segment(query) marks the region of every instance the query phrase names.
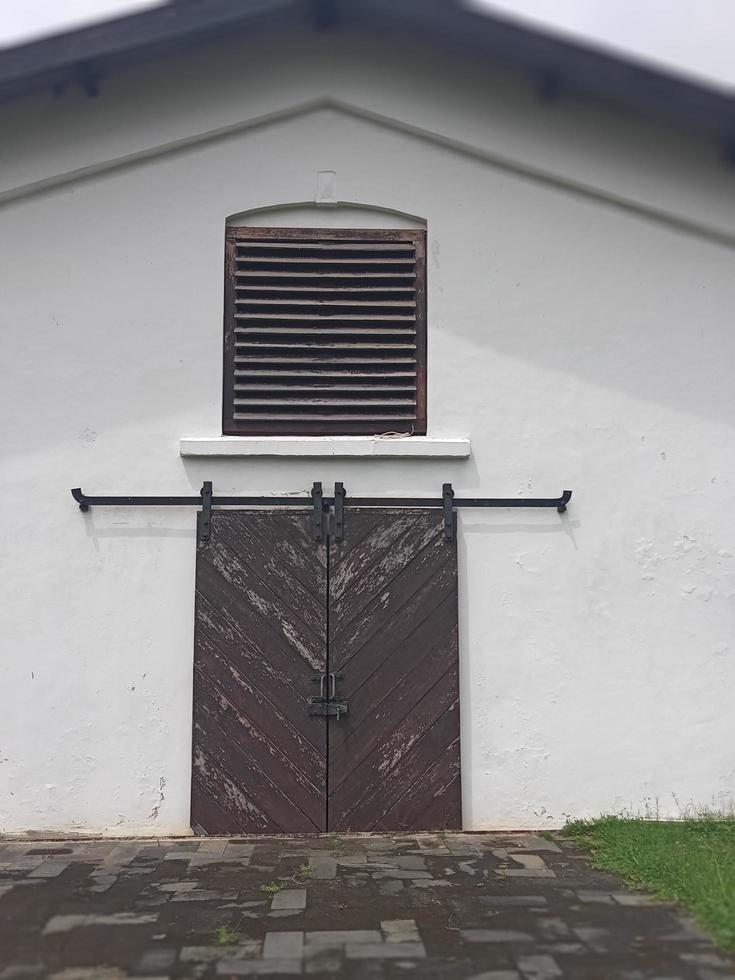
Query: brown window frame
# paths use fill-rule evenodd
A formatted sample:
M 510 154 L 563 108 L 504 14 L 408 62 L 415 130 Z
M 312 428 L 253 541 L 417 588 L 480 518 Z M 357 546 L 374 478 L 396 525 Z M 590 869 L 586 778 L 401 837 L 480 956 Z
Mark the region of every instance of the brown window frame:
M 236 307 L 235 266 L 236 248 L 239 241 L 255 238 L 291 240 L 312 240 L 321 236 L 332 239 L 354 239 L 362 236 L 371 240 L 412 241 L 415 249 L 416 348 L 415 353 L 416 395 L 416 417 L 403 427 L 388 423 L 389 430 L 407 435 L 425 435 L 427 426 L 426 409 L 427 395 L 426 230 L 389 229 L 275 228 L 235 226 L 226 228 L 225 250 L 222 433 L 226 435 L 304 435 L 379 435 L 387 429 L 380 429 L 380 422 L 371 423 L 368 414 L 365 421 L 327 420 L 282 420 L 272 417 L 262 420 L 243 420 L 235 418 L 235 323 L 234 314 Z

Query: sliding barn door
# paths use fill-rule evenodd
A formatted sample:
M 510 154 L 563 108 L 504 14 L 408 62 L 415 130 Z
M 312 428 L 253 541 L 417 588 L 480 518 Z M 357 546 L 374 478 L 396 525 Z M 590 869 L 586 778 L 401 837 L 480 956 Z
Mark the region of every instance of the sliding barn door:
M 438 510 L 345 509 L 343 541 L 329 544 L 329 671 L 335 673 L 338 696 L 348 704 L 348 714 L 329 720 L 328 757 L 328 828 L 334 831 L 461 829 L 457 607 L 457 541 L 444 542 L 442 515 Z
M 327 600 L 327 547 L 311 540 L 309 512 L 216 511 L 212 516 L 210 541 L 198 549 L 196 575 L 192 796 L 192 828 L 199 834 L 234 834 L 325 831 L 327 719 L 309 716 L 308 700 L 320 690 L 313 677 L 326 672 Z

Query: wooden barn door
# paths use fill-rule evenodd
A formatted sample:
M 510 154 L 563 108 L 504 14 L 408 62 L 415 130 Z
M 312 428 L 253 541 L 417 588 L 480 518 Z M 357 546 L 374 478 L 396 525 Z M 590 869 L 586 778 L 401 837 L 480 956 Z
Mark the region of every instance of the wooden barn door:
M 326 546 L 312 540 L 309 512 L 217 511 L 212 516 L 210 541 L 198 549 L 196 576 L 192 796 L 192 826 L 196 833 L 217 834 L 325 831 L 326 757 L 326 721 L 308 716 L 308 701 L 319 690 L 313 675 L 326 672 L 327 589 Z
M 312 539 L 310 512 L 219 511 L 212 514 L 210 542 L 197 549 L 192 794 L 192 828 L 199 834 L 461 829 L 457 623 L 457 543 L 444 541 L 442 513 L 436 510 L 346 508 L 343 540 L 319 544 Z M 309 702 L 321 693 L 347 705 L 347 713 L 323 712 Z
M 457 607 L 457 541 L 444 542 L 441 511 L 431 510 L 345 509 L 343 541 L 329 544 L 329 671 L 335 673 L 339 698 L 349 704 L 346 716 L 329 720 L 328 749 L 328 829 L 334 831 L 461 829 Z

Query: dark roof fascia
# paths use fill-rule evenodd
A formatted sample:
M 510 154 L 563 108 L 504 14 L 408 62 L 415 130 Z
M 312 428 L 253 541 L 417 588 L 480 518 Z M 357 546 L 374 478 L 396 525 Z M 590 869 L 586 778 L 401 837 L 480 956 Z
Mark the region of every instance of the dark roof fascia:
M 23 45 L 0 50 L 0 101 L 21 97 L 38 91 L 86 81 L 90 76 L 103 77 L 113 70 L 134 65 L 222 38 L 228 37 L 297 5 L 298 0 L 175 0 L 129 16 L 104 21 L 76 30 L 43 38 Z
M 590 46 L 586 46 L 498 16 L 462 7 L 458 0 L 367 0 L 362 6 L 391 21 L 396 27 L 401 23 L 437 43 L 471 51 L 497 64 L 513 67 L 530 77 L 541 97 L 553 100 L 566 92 L 583 93 L 629 106 L 638 111 L 712 134 L 726 141 L 735 140 L 735 90 L 728 92 Z
M 262 21 L 277 25 L 286 14 L 296 12 L 317 29 L 338 28 L 340 20 L 373 31 L 399 30 L 404 35 L 423 37 L 440 46 L 448 45 L 528 74 L 542 97 L 552 100 L 567 91 L 584 93 L 630 106 L 637 111 L 717 137 L 731 152 L 735 145 L 735 95 L 640 63 L 493 15 L 464 7 L 459 0 L 177 0 L 142 12 L 0 51 L 0 99 L 9 99 L 78 82 L 94 95 L 98 79 L 111 71 L 215 40 L 255 30 Z

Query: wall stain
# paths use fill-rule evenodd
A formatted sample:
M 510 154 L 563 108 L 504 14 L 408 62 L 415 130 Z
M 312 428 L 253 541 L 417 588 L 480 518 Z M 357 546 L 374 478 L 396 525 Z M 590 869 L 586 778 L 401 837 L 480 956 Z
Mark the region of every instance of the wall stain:
M 157 804 L 153 807 L 148 819 L 156 820 L 158 818 L 162 804 L 165 800 L 165 796 L 164 792 L 166 784 L 166 777 L 161 776 L 159 780 L 159 798 Z

